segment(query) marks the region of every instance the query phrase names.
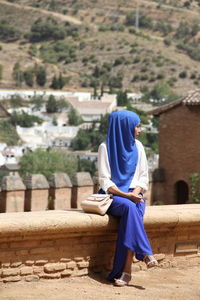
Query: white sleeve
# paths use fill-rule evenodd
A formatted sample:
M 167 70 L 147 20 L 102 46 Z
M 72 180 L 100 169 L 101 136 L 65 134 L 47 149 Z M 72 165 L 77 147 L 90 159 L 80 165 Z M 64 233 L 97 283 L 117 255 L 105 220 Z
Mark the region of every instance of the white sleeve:
M 101 143 L 98 150 L 98 169 L 99 183 L 101 188 L 106 192 L 107 192 L 108 188 L 112 186 L 116 186 L 114 182 L 111 179 L 111 172 L 109 163 L 107 150 L 106 145 L 105 143 Z
M 139 186 L 145 190 L 145 191 L 148 190 L 149 179 L 148 172 L 148 165 L 146 156 L 144 148 L 142 144 L 142 143 L 137 140 L 136 142 L 138 149 L 138 163 L 136 169 L 135 175 L 133 179 L 133 183 L 134 187 Z

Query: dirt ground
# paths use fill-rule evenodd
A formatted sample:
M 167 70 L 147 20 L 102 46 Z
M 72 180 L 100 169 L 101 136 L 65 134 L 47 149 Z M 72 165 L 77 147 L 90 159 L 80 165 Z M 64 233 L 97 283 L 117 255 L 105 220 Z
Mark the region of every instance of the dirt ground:
M 133 276 L 129 286 L 123 287 L 115 287 L 109 283 L 100 275 L 92 275 L 84 277 L 70 278 L 59 280 L 42 280 L 38 282 L 23 282 L 4 284 L 0 282 L 0 300 L 27 300 L 31 299 L 44 300 L 99 300 L 148 300 L 200 300 L 200 266 L 193 267 L 182 269 L 178 268 L 162 269 L 158 268 L 149 270 L 136 272 Z

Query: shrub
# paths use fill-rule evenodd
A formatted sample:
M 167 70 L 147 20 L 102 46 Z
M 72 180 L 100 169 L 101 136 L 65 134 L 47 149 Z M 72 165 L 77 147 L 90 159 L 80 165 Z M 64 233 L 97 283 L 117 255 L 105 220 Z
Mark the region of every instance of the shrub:
M 23 112 L 19 114 L 15 112 L 11 115 L 11 120 L 10 120 L 12 125 L 14 126 L 18 125 L 22 127 L 33 127 L 35 122 L 40 124 L 44 121 L 43 120 L 36 116 L 27 114 L 28 113 Z
M 35 72 L 34 72 L 33 68 L 28 68 L 28 69 L 24 71 L 23 76 L 25 81 L 28 86 L 32 87 L 34 83 Z
M 179 73 L 179 77 L 183 79 L 187 77 L 187 72 L 185 71 L 183 71 Z
M 141 61 L 141 57 L 140 56 L 136 56 L 134 60 L 133 61 L 134 64 L 139 63 Z
M 76 49 L 75 45 L 72 44 L 64 41 L 59 41 L 49 45 L 43 45 L 40 49 L 40 53 L 41 57 L 45 63 L 57 63 L 63 61 L 66 63 L 68 63 L 72 62 L 76 60 L 76 55 L 75 51 Z
M 39 18 L 39 19 L 35 21 L 31 28 L 31 32 L 29 36 L 30 43 L 31 42 L 38 42 L 46 40 L 58 40 L 63 39 L 66 37 L 67 33 L 67 29 L 57 23 L 54 19 L 50 18 L 49 18 L 45 21 Z
M 5 41 L 12 41 L 17 40 L 21 37 L 21 33 L 14 27 L 8 24 L 7 20 L 3 19 L 5 20 L 0 20 L 0 40 Z

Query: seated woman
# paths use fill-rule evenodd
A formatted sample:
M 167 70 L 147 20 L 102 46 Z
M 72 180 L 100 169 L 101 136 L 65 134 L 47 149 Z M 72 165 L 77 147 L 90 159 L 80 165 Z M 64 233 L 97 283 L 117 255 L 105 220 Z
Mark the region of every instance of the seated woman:
M 136 258 L 145 262 L 148 268 L 156 266 L 157 262 L 152 254 L 152 250 L 143 225 L 143 219 L 145 208 L 145 201 L 143 197 L 143 191 L 147 190 L 148 186 L 148 168 L 147 161 L 143 145 L 136 139 L 140 133 L 140 118 L 136 113 L 129 111 L 118 111 L 110 114 L 109 119 L 109 127 L 106 141 L 99 146 L 98 155 L 98 162 L 99 180 L 102 193 L 109 193 L 113 194 L 113 200 L 107 212 L 109 214 L 115 216 L 120 217 L 120 224 L 116 246 L 113 268 L 108 277 L 109 280 L 114 281 L 115 286 L 123 286 L 128 284 L 131 279 L 131 267 L 134 253 Z

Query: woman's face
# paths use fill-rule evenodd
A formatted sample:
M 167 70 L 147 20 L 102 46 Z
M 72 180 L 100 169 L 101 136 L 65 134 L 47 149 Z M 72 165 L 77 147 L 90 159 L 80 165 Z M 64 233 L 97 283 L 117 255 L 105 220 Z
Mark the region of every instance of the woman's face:
M 138 138 L 141 132 L 141 126 L 139 123 L 135 128 L 135 138 Z

